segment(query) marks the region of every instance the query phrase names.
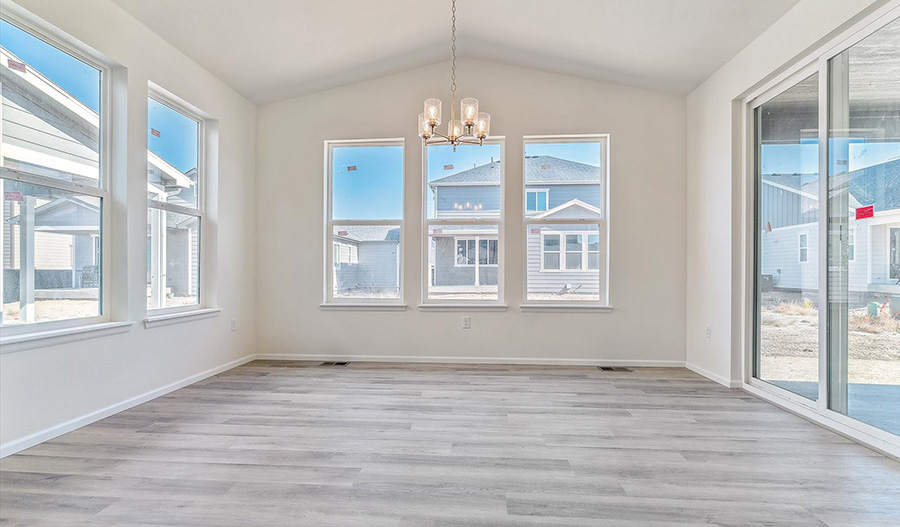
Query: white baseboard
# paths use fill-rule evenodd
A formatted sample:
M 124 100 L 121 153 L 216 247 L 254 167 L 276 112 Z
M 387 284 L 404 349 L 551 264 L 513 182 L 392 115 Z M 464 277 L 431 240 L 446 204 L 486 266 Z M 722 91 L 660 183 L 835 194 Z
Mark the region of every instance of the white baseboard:
M 0 458 L 8 456 L 110 416 L 207 378 L 254 360 L 255 356 L 251 355 L 188 377 L 167 385 L 84 415 L 63 423 L 49 427 L 33 434 L 0 445 Z
M 743 385 L 740 380 L 730 380 L 725 377 L 721 376 L 710 371 L 688 362 L 684 362 L 684 367 L 696 373 L 728 388 L 739 388 Z
M 479 357 L 427 356 L 383 356 L 361 355 L 319 354 L 270 354 L 256 354 L 256 360 L 314 361 L 331 362 L 379 362 L 477 364 L 514 365 L 552 365 L 575 366 L 621 366 L 644 367 L 685 367 L 684 361 L 672 360 L 599 359 L 565 358 L 525 358 Z

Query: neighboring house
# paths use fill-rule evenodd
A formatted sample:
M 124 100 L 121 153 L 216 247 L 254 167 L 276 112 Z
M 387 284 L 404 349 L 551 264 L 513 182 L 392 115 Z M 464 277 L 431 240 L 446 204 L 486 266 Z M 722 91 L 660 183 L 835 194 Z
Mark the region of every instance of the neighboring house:
M 848 214 L 849 218 L 848 273 L 850 291 L 866 293 L 900 293 L 900 175 L 900 158 L 889 162 L 854 171 L 842 176 L 849 191 Z M 764 282 L 771 280 L 772 288 L 784 290 L 818 290 L 818 235 L 818 179 L 814 176 L 795 174 L 767 174 L 762 177 L 761 197 L 762 251 L 761 274 L 769 276 Z M 856 219 L 856 209 L 869 206 L 875 208 L 872 218 Z
M 563 225 L 527 228 L 527 266 L 529 291 L 539 293 L 558 293 L 566 291 L 595 294 L 599 293 L 599 232 L 596 228 Z M 548 156 L 527 156 L 524 160 L 525 204 L 527 218 L 542 219 L 600 218 L 602 173 L 599 167 Z M 496 228 L 462 226 L 450 228 L 445 227 L 433 233 L 429 265 L 433 292 L 455 292 L 465 288 L 472 291 L 495 291 L 498 283 L 498 234 Z M 429 182 L 436 218 L 441 219 L 489 218 L 499 217 L 501 168 L 499 160 Z
M 399 293 L 399 241 L 400 229 L 392 226 L 341 226 L 336 228 L 332 243 L 334 280 L 335 296 L 352 296 L 356 293 L 366 293 L 366 297 L 374 291 L 380 291 L 386 296 L 393 296 Z
M 2 303 L 20 300 L 19 284 L 24 273 L 31 274 L 35 298 L 97 298 L 100 278 L 100 207 L 89 198 L 24 184 L 8 179 L 0 181 L 3 202 L 2 227 Z M 97 186 L 99 179 L 100 120 L 97 113 L 4 48 L 0 48 L 0 84 L 2 88 L 2 119 L 0 123 L 0 169 L 6 178 L 12 169 L 87 186 Z M 196 258 L 199 247 L 199 232 L 194 223 L 168 214 L 163 228 L 148 230 L 148 237 L 156 237 L 155 245 L 148 239 L 148 246 L 160 247 L 158 262 L 170 255 L 169 262 L 197 261 L 173 256 L 188 252 Z M 166 196 L 168 202 L 179 204 L 180 196 L 191 196 L 197 179 L 196 168 L 184 174 L 148 150 L 148 195 L 156 200 Z M 171 294 L 195 294 L 199 285 L 196 268 L 178 269 L 171 266 L 162 279 Z

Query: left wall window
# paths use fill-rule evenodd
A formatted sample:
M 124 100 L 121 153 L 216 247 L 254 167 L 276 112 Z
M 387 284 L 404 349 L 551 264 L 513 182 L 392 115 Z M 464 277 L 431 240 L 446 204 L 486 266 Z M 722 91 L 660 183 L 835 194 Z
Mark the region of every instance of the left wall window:
M 109 180 L 104 159 L 106 85 L 105 68 L 75 51 L 50 42 L 24 26 L 4 17 L 0 22 L 0 84 L 2 88 L 2 142 L 0 146 L 0 195 L 2 199 L 2 272 L 0 276 L 0 295 L 2 303 L 2 326 L 10 327 L 67 321 L 92 322 L 104 319 L 105 219 L 109 208 Z
M 174 310 L 191 309 L 200 305 L 200 275 L 202 207 L 202 120 L 163 95 L 152 92 L 148 99 L 148 146 L 147 159 L 148 179 L 147 276 L 147 310 L 169 309 Z

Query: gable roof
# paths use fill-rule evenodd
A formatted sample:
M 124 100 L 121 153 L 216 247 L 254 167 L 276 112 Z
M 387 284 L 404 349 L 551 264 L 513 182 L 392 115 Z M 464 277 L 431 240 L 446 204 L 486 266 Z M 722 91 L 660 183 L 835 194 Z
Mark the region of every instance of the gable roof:
M 577 199 L 573 199 L 556 207 L 529 218 L 530 219 L 546 219 L 555 217 L 560 218 L 589 218 L 593 216 L 601 217 L 602 213 L 600 209 L 594 206 Z
M 342 238 L 353 241 L 361 242 L 384 241 L 399 241 L 400 229 L 394 226 L 338 226 L 336 236 Z
M 600 183 L 602 175 L 601 168 L 596 166 L 571 161 L 551 156 L 527 156 L 524 161 L 525 183 L 530 184 L 538 183 L 553 184 L 580 183 Z M 494 161 L 489 163 L 429 182 L 429 186 L 434 187 L 442 186 L 487 185 L 500 185 L 500 161 Z
M 876 211 L 900 209 L 900 158 L 850 172 L 844 175 L 846 181 L 841 185 L 848 185 L 852 207 L 874 205 Z M 818 184 L 814 174 L 764 174 L 763 182 L 789 191 L 813 200 L 818 200 Z M 816 216 L 812 215 L 808 219 L 815 222 Z

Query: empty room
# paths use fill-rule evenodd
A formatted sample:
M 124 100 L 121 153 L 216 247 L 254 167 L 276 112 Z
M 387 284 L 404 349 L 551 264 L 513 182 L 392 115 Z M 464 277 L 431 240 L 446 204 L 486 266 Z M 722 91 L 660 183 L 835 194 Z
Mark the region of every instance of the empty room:
M 0 248 L 0 526 L 695 527 L 895 527 L 900 525 L 900 0 L 0 0 Z

